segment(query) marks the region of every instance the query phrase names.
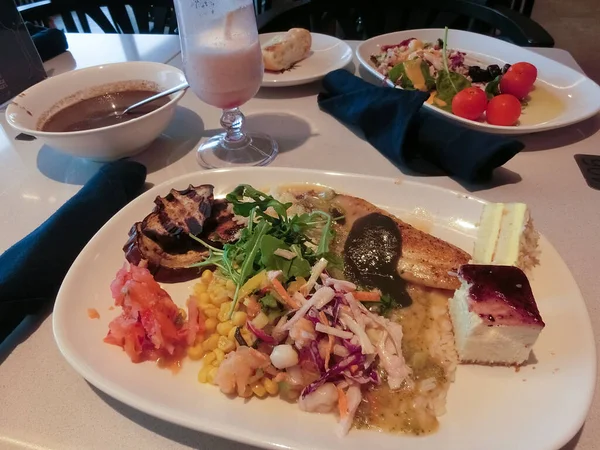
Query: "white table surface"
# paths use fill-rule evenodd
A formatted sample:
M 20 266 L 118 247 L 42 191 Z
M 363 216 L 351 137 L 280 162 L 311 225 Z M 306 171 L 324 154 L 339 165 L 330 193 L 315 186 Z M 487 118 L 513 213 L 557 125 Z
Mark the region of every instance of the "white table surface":
M 52 338 L 51 317 L 43 318 L 30 329 L 24 326 L 0 347 L 0 448 L 53 449 L 171 449 L 194 448 L 217 450 L 251 448 L 176 426 L 141 413 L 101 393 L 76 374 L 61 356 Z M 600 223 L 600 193 L 587 186 L 573 158 L 574 153 L 600 154 L 600 115 L 581 123 L 558 131 L 523 137 L 527 148 L 497 171 L 493 181 L 484 186 L 465 186 L 447 177 L 414 178 L 435 185 L 469 192 L 491 201 L 524 201 L 531 207 L 537 226 L 552 242 L 570 267 L 586 300 L 595 330 L 600 330 L 600 310 L 597 297 L 600 287 L 597 258 L 600 250 L 597 228 Z M 247 114 L 249 127 L 269 133 L 279 141 L 281 153 L 271 165 L 286 167 L 303 167 L 397 177 L 411 177 L 391 164 L 373 148 L 330 116 L 319 111 L 315 100 L 320 86 L 316 83 L 304 87 L 262 89 L 257 96 L 241 109 Z M 0 205 L 0 253 L 34 229 L 67 200 L 96 172 L 99 164 L 63 155 L 36 142 L 14 141 L 15 133 L 6 123 L 0 110 Z M 164 135 L 136 159 L 147 165 L 149 183 L 156 184 L 178 175 L 199 170 L 193 150 L 200 139 L 213 134 L 219 127 L 219 111 L 202 103 L 189 91 L 182 100 L 174 120 Z M 45 65 L 56 73 L 79 67 L 126 60 L 147 59 L 181 66 L 177 38 L 172 36 L 69 35 L 71 55 L 61 55 Z M 600 441 L 600 401 L 595 400 L 584 428 L 565 449 L 595 449 Z M 567 52 L 555 48 L 537 51 L 576 69 L 578 65 Z

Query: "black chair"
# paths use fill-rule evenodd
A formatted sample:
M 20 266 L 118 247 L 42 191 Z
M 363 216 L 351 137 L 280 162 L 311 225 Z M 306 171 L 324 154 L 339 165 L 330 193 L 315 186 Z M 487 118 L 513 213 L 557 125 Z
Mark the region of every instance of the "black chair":
M 343 18 L 337 22 L 342 26 L 344 37 L 348 39 L 363 39 L 390 32 L 410 29 L 447 27 L 466 30 L 501 38 L 522 46 L 553 47 L 554 41 L 550 34 L 538 24 L 529 18 L 503 5 L 487 6 L 485 0 L 478 1 L 460 0 L 421 0 L 417 2 L 410 2 L 399 0 L 313 0 L 313 7 L 329 11 Z
M 502 6 L 507 7 L 513 10 L 518 12 L 527 17 L 531 17 L 534 5 L 534 0 L 492 0 L 488 6 L 496 7 L 497 6 Z
M 168 0 L 63 0 L 42 0 L 17 6 L 24 20 L 50 27 L 54 17 L 60 16 L 65 26 L 65 31 L 75 33 L 80 32 L 91 33 L 89 19 L 93 20 L 104 33 L 134 33 L 136 24 L 138 33 L 169 34 L 177 34 L 176 18 L 172 1 Z M 81 25 L 80 30 L 74 18 L 74 13 Z

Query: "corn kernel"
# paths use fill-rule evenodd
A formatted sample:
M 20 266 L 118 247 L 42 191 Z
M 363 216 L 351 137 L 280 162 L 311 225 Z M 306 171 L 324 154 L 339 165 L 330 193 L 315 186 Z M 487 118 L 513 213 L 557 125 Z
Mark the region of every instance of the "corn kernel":
M 218 318 L 219 311 L 218 309 L 211 306 L 212 307 L 204 309 L 204 313 L 207 317 L 212 318 Z
M 229 339 L 225 336 L 221 336 L 219 339 L 217 348 L 221 350 L 225 353 L 229 353 L 235 349 L 235 343 L 231 340 Z
M 202 280 L 208 284 L 213 278 L 213 274 L 212 271 L 208 270 L 206 270 L 202 273 L 201 278 Z
M 230 321 L 223 322 L 218 324 L 217 325 L 216 329 L 219 334 L 223 336 L 227 336 L 230 331 L 233 327 L 232 321 L 228 320 Z
M 203 346 L 204 350 L 208 352 L 213 350 L 217 347 L 219 338 L 219 334 L 213 333 L 209 338 L 204 341 Z
M 218 369 L 217 367 L 212 367 L 209 371 L 207 377 L 207 382 L 210 383 L 214 383 Z
M 226 281 L 226 289 L 231 291 L 231 290 L 235 291 L 236 287 L 236 285 L 234 281 L 230 279 Z
M 187 313 L 185 309 L 179 308 L 178 310 L 179 314 L 183 320 L 186 320 L 187 318 Z
M 224 351 L 219 348 L 214 349 L 214 353 L 216 356 L 217 361 L 222 362 L 225 357 L 225 355 Z M 220 344 L 221 339 L 220 337 L 219 342 Z
M 247 319 L 247 315 L 245 312 L 241 311 L 237 311 L 233 314 L 232 319 L 232 321 L 233 325 L 237 326 L 241 326 L 245 325 Z
M 263 385 L 266 391 L 269 395 L 277 395 L 279 391 L 279 387 L 278 383 L 277 383 L 272 380 L 268 378 L 264 378 L 263 383 Z
M 211 299 L 208 293 L 205 292 L 200 294 L 199 293 L 198 300 L 200 304 L 201 305 L 207 305 L 209 304 Z
M 208 288 L 207 284 L 200 282 L 201 283 L 197 283 L 194 287 L 194 293 L 198 296 L 203 293 L 206 293 Z
M 253 391 L 251 387 L 250 386 L 246 386 L 245 390 L 240 394 L 240 397 L 247 398 L 249 398 L 253 395 Z
M 205 320 L 205 330 L 207 333 L 211 333 L 215 331 L 216 329 L 217 323 L 218 323 L 216 318 L 215 318 L 210 317 Z
M 221 304 L 220 307 L 217 317 L 219 321 L 224 322 L 228 319 L 229 313 L 229 311 L 231 307 L 232 302 L 228 301 Z
M 261 398 L 265 396 L 267 392 L 265 388 L 261 382 L 259 381 L 252 386 L 252 391 L 256 396 Z
M 202 360 L 204 365 L 210 365 L 217 357 L 214 351 L 208 351 L 204 356 Z
M 236 330 L 239 328 L 234 326 L 230 331 L 227 336 L 227 338 L 233 342 L 234 340 L 235 342 L 235 338 Z
M 187 349 L 187 354 L 189 358 L 193 360 L 197 360 L 201 358 L 204 354 L 202 343 L 200 343 Z
M 207 378 L 209 371 L 213 368 L 210 366 L 203 366 L 201 370 L 199 372 L 197 377 L 199 382 L 201 383 L 205 383 L 207 382 Z
M 220 293 L 214 293 L 211 299 L 212 304 L 220 307 L 221 305 L 229 300 L 229 298 L 227 294 L 223 292 L 218 292 Z

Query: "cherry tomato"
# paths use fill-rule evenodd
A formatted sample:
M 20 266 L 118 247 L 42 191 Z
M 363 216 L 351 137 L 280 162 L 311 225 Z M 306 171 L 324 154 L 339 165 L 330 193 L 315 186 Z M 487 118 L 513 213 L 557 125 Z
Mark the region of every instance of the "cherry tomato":
M 519 62 L 512 65 L 506 72 L 516 72 L 531 85 L 533 85 L 537 78 L 537 68 L 533 64 L 526 62 Z
M 484 91 L 477 87 L 469 87 L 462 90 L 455 95 L 452 101 L 452 112 L 456 115 L 471 120 L 476 120 L 483 114 L 486 109 L 487 101 L 487 97 Z
M 496 96 L 489 101 L 486 111 L 486 119 L 489 124 L 503 126 L 511 126 L 515 125 L 521 114 L 521 103 L 516 97 L 508 94 L 502 94 L 497 96 Z
M 537 69 L 532 64 L 524 62 L 520 62 L 511 66 L 503 76 L 500 81 L 500 89 L 501 93 L 513 95 L 519 99 L 525 98 L 531 90 L 537 77 Z

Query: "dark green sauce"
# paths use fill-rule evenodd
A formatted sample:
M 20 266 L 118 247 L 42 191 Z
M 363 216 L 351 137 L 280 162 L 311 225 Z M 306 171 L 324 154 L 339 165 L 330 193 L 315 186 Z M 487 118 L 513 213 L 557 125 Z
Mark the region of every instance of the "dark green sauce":
M 403 307 L 411 306 L 412 301 L 406 290 L 406 283 L 399 275 L 397 271 L 398 261 L 401 255 L 402 249 L 401 235 L 396 222 L 389 217 L 378 213 L 372 213 L 357 220 L 353 225 L 344 246 L 344 274 L 347 279 L 367 289 L 379 289 L 382 293 L 391 297 Z

